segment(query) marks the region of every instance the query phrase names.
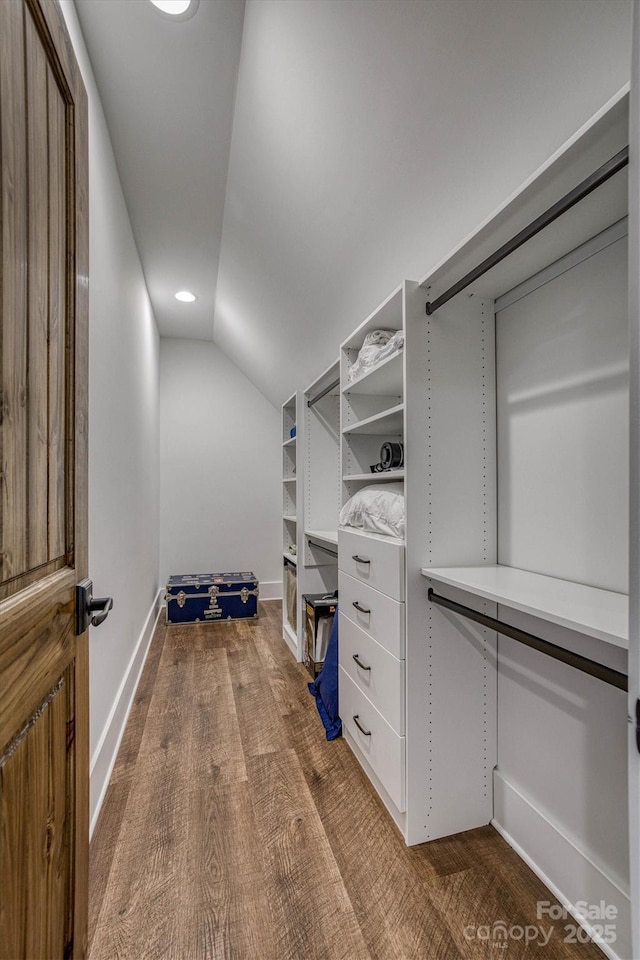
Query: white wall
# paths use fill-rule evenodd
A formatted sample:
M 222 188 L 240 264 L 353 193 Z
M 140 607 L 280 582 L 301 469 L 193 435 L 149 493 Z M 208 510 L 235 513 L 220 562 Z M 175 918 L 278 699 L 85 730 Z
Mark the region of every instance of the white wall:
M 627 240 L 623 237 L 496 314 L 499 563 L 623 593 L 628 589 L 628 371 Z M 630 957 L 626 694 L 500 635 L 498 642 L 498 762 L 495 778 L 494 813 L 498 826 L 531 858 L 550 883 L 571 902 L 608 903 L 618 911 L 615 950 L 620 957 Z M 544 638 L 627 673 L 626 651 L 547 625 Z M 535 634 L 540 630 L 535 620 L 500 609 L 499 616 Z
M 160 574 L 162 584 L 170 574 L 223 570 L 253 570 L 261 583 L 261 597 L 281 597 L 281 461 L 280 414 L 212 342 L 162 339 L 160 353 L 160 472 L 161 476 L 160 515 Z
M 113 156 L 108 130 L 73 4 L 68 0 L 61 3 L 89 97 L 90 325 L 89 350 L 89 570 L 96 596 L 113 595 L 114 609 L 104 624 L 90 632 L 91 808 L 92 823 L 105 788 L 153 622 L 152 612 L 158 589 L 158 335 Z
M 403 279 L 420 279 L 525 180 L 630 78 L 630 0 L 375 0 L 247 0 L 218 280 L 214 339 L 274 403 L 281 403 L 296 387 L 303 388 L 334 360 L 337 346 Z
M 627 290 L 627 241 L 624 237 L 496 314 L 498 461 L 498 563 L 618 592 L 628 593 L 628 478 L 629 332 Z

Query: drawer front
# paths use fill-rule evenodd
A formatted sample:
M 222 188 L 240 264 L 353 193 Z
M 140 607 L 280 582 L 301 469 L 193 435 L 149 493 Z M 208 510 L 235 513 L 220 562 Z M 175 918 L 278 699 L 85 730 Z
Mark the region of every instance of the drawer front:
M 404 732 L 404 714 L 405 662 L 394 657 L 384 648 L 342 614 L 340 615 L 339 650 L 339 662 L 344 671 L 371 702 L 396 733 L 402 736 Z
M 389 597 L 345 573 L 339 573 L 339 593 L 340 603 L 339 608 L 346 617 L 372 637 L 398 659 L 405 659 L 405 604 Z
M 341 529 L 338 532 L 339 554 L 339 569 L 358 580 L 366 583 L 382 593 L 397 600 L 404 600 L 404 544 L 396 541 L 372 537 Z
M 400 812 L 405 811 L 405 739 L 397 734 L 354 683 L 344 669 L 340 668 L 339 675 L 339 696 L 340 716 L 343 724 L 382 783 Z

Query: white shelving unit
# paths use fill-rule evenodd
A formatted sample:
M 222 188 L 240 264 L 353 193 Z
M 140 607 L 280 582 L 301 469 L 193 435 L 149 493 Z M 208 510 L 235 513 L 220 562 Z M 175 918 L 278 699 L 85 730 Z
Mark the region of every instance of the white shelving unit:
M 283 533 L 283 638 L 296 658 L 301 659 L 301 626 L 299 612 L 299 591 L 296 585 L 295 596 L 288 597 L 289 570 L 295 572 L 297 581 L 298 556 L 301 544 L 301 508 L 299 492 L 299 457 L 298 453 L 301 398 L 299 393 L 294 393 L 282 406 L 282 511 Z M 291 431 L 295 426 L 296 432 L 292 438 Z
M 626 260 L 627 170 L 609 179 L 517 250 L 449 299 L 427 318 L 423 304 L 420 336 L 407 329 L 407 523 L 406 760 L 407 782 L 405 837 L 412 843 L 491 822 L 564 902 L 611 903 L 617 913 L 614 955 L 631 957 L 627 814 L 627 765 L 628 709 L 624 691 L 427 600 L 429 585 L 442 596 L 624 674 L 628 650 L 639 642 L 627 629 L 628 440 Z M 431 304 L 628 144 L 628 100 L 622 91 L 569 141 L 515 195 L 421 282 L 425 300 Z
M 370 534 L 354 528 L 339 529 L 340 646 L 339 651 L 340 706 L 344 737 L 406 837 L 407 807 L 406 737 L 409 720 L 406 707 L 405 546 L 402 540 Z M 407 413 L 410 407 L 406 378 L 406 347 L 355 379 L 348 377 L 368 333 L 380 329 L 404 332 L 406 342 L 408 317 L 423 305 L 417 284 L 403 283 L 341 344 L 341 396 L 342 504 L 365 487 L 393 482 L 405 485 L 405 468 L 377 473 L 370 468 L 380 461 L 383 442 L 405 443 Z
M 371 466 L 380 461 L 380 448 L 384 441 L 404 442 L 405 396 L 405 351 L 402 349 L 355 379 L 349 381 L 349 370 L 355 364 L 366 335 L 377 329 L 399 331 L 404 329 L 404 287 L 400 286 L 365 320 L 341 346 L 340 368 L 341 390 L 341 415 L 342 505 L 357 490 L 368 484 L 404 480 L 404 471 L 396 470 L 383 473 L 371 473 Z
M 404 484 L 406 529 L 405 542 L 345 528 L 339 531 L 341 636 L 372 669 L 359 674 L 341 654 L 340 698 L 344 735 L 409 845 L 488 823 L 492 814 L 491 780 L 495 757 L 496 696 L 490 680 L 495 676 L 495 637 L 471 624 L 474 644 L 424 638 L 431 613 L 424 608 L 425 582 L 419 571 L 430 561 L 440 517 L 432 506 L 434 494 L 459 498 L 464 507 L 452 528 L 449 547 L 468 551 L 468 562 L 495 562 L 495 439 L 486 427 L 496 408 L 492 369 L 494 348 L 492 316 L 478 319 L 476 308 L 451 332 L 458 351 L 445 358 L 438 332 L 430 328 L 425 311 L 426 294 L 419 284 L 406 281 L 341 345 L 343 503 L 364 486 L 392 481 Z M 378 328 L 404 331 L 404 350 L 350 385 L 347 376 L 367 333 Z M 385 441 L 404 443 L 404 468 L 387 474 L 371 472 Z M 458 455 L 439 467 L 433 449 L 444 434 L 456 438 Z M 399 699 L 402 706 L 400 715 L 386 705 Z M 372 680 L 376 662 L 384 679 Z M 466 516 L 477 505 L 481 518 Z M 359 729 L 363 716 L 370 736 Z M 461 527 L 463 513 L 468 529 Z M 475 554 L 475 540 L 482 548 Z
M 628 637 L 627 565 L 626 290 L 626 174 L 617 173 L 522 247 L 428 316 L 426 307 L 627 145 L 627 100 L 623 90 L 461 246 L 417 284 L 405 282 L 341 345 L 341 421 L 342 503 L 365 485 L 393 479 L 405 482 L 406 542 L 339 529 L 340 607 L 340 702 L 344 736 L 410 845 L 493 823 L 562 898 L 614 904 L 618 913 L 616 954 L 631 957 L 626 824 L 627 705 L 623 691 L 428 600 L 428 586 L 443 596 L 624 674 L 628 647 L 636 664 L 638 637 Z M 347 376 L 367 332 L 382 328 L 404 330 L 405 350 L 350 384 Z M 394 476 L 371 473 L 383 440 L 405 443 L 405 467 Z

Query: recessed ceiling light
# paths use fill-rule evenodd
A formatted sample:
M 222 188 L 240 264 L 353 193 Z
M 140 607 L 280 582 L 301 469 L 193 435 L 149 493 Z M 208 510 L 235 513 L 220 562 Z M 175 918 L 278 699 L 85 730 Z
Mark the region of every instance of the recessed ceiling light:
M 183 302 L 193 302 L 198 299 L 194 294 L 188 291 L 184 290 L 176 293 L 175 296 L 176 299 Z
M 175 19 L 188 19 L 194 15 L 199 4 L 199 0 L 151 0 L 151 3 L 163 14 Z

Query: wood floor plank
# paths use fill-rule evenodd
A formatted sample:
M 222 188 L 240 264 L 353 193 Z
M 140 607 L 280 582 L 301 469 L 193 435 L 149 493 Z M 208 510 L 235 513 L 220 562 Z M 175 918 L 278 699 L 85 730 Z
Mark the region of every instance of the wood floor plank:
M 260 662 L 252 639 L 238 639 L 228 647 L 228 661 L 244 753 L 246 757 L 275 752 L 281 749 L 286 735 L 267 680 L 260 669 Z
M 259 842 L 264 861 L 277 937 L 278 957 L 284 960 L 357 960 L 371 957 L 367 947 L 319 816 L 307 787 L 295 751 L 288 750 L 251 757 L 246 761 Z
M 193 922 L 195 929 L 196 957 L 214 960 L 274 960 L 278 957 L 274 924 L 269 904 L 269 895 L 262 859 L 256 849 L 255 827 L 248 782 L 217 784 L 207 789 L 196 783 L 192 789 L 190 823 L 198 827 L 191 832 L 193 849 L 191 858 L 194 880 Z
M 208 783 L 231 783 L 248 779 L 246 769 L 238 718 L 235 707 L 234 694 L 226 649 L 217 648 L 209 651 L 197 650 L 193 652 L 195 671 L 198 681 L 194 694 L 193 708 L 194 712 L 193 727 L 194 775 Z

